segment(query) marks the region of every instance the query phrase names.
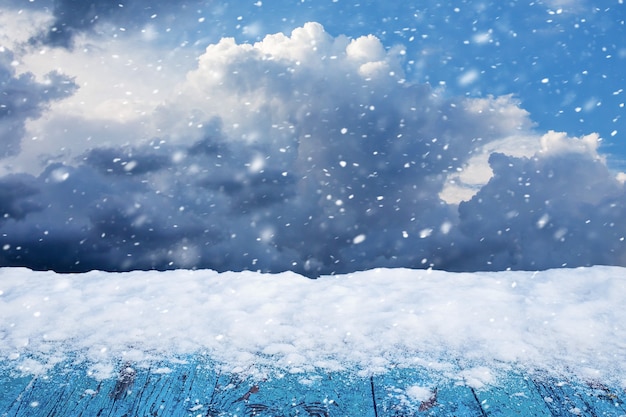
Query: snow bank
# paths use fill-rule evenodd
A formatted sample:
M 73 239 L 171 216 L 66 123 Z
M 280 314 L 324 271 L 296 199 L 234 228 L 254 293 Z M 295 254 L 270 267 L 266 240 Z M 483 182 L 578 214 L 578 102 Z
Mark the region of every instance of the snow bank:
M 206 270 L 192 271 L 110 273 L 98 272 L 70 275 L 5 268 L 0 270 L 0 361 L 24 372 L 42 372 L 57 363 L 71 359 L 87 364 L 96 375 L 108 376 L 117 360 L 128 360 L 141 365 L 161 360 L 175 360 L 199 354 L 207 355 L 230 370 L 273 369 L 290 372 L 317 370 L 350 370 L 363 373 L 382 372 L 392 366 L 425 366 L 437 372 L 464 374 L 469 378 L 492 379 L 494 371 L 512 367 L 617 382 L 626 386 L 626 269 L 615 266 L 528 272 L 456 273 L 399 269 L 381 269 L 311 280 L 295 274 L 221 273 Z

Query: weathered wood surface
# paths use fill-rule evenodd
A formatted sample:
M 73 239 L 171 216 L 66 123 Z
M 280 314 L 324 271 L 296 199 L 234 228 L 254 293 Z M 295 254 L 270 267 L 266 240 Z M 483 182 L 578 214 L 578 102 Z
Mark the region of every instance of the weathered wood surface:
M 457 381 L 446 379 L 421 369 L 393 369 L 384 374 L 367 377 L 337 372 L 327 373 L 287 374 L 258 379 L 242 373 L 222 374 L 208 361 L 200 359 L 182 364 L 156 364 L 151 368 L 141 368 L 128 363 L 120 364 L 118 377 L 99 381 L 87 375 L 85 369 L 68 364 L 60 365 L 46 375 L 37 377 L 19 376 L 7 370 L 0 370 L 0 416 L 13 417 L 81 417 L 189 416 L 196 417 L 238 416 L 247 417 L 312 416 L 316 417 L 451 416 L 461 417 L 488 416 L 626 416 L 626 408 L 622 402 L 626 397 L 624 390 L 595 383 L 575 383 L 551 378 L 510 373 L 493 385 L 476 389 Z M 420 400 L 413 395 L 416 388 L 430 394 Z

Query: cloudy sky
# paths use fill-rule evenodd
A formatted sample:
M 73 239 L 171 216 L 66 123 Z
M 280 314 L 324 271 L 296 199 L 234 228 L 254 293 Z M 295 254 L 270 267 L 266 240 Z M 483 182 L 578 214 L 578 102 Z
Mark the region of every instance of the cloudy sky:
M 531 269 L 602 264 L 626 265 L 626 174 L 626 117 L 624 113 L 626 9 L 622 1 L 561 0 L 494 2 L 468 0 L 449 5 L 435 1 L 407 2 L 325 0 L 321 1 L 147 1 L 7 0 L 0 11 L 0 265 L 64 271 L 199 268 L 226 270 L 296 271 L 311 276 L 360 270 L 378 266 L 445 269 L 455 271 Z

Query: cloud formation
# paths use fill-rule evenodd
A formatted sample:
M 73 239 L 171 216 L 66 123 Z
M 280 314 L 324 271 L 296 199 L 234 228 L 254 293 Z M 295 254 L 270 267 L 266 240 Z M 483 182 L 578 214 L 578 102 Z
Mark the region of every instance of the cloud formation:
M 27 120 L 39 117 L 50 102 L 69 96 L 77 89 L 76 84 L 68 77 L 55 72 L 48 73 L 42 83 L 38 82 L 31 73 L 16 74 L 15 67 L 17 62 L 12 51 L 0 46 L 0 158 L 18 154 L 20 150 L 20 143 L 25 134 L 25 124 Z
M 76 0 L 57 0 L 53 2 L 52 13 L 53 19 L 47 28 L 31 39 L 31 42 L 40 43 L 54 47 L 73 48 L 75 37 L 85 33 L 89 35 L 101 32 L 107 32 L 108 25 L 114 25 L 113 30 L 117 30 L 120 26 L 140 27 L 163 10 L 179 8 L 183 9 L 187 6 L 179 6 L 166 3 L 142 0 L 129 0 L 122 2 L 115 0 L 84 1 Z M 201 3 L 197 1 L 191 3 Z
M 542 150 L 532 158 L 516 158 L 497 153 L 491 155 L 489 162 L 494 174 L 492 178 L 470 201 L 461 203 L 459 209 L 462 232 L 472 238 L 472 260 L 464 259 L 462 269 L 468 269 L 469 261 L 476 264 L 469 269 L 481 269 L 488 265 L 497 270 L 508 268 L 533 270 L 567 266 L 585 266 L 597 264 L 613 264 L 624 265 L 626 252 L 625 248 L 626 226 L 623 221 L 626 198 L 623 185 L 612 175 L 596 152 L 598 137 L 592 134 L 575 140 L 562 133 L 550 132 L 541 137 Z
M 454 98 L 428 85 L 407 82 L 403 70 L 404 49 L 386 49 L 374 35 L 353 39 L 330 36 L 319 23 L 308 23 L 289 34 L 273 34 L 254 44 L 239 44 L 229 37 L 207 47 L 192 70 L 154 112 L 142 119 L 144 131 L 155 133 L 149 137 L 132 137 L 130 131 L 106 145 L 93 145 L 61 163 L 50 163 L 40 175 L 18 173 L 0 178 L 2 250 L 0 264 L 64 271 L 193 268 L 277 271 L 292 270 L 312 276 L 384 266 L 459 270 L 543 268 L 595 264 L 624 264 L 623 185 L 614 179 L 597 153 L 597 137 L 572 138 L 551 131 L 542 137 L 533 132 L 530 117 L 513 97 Z M 541 150 L 529 157 L 492 153 L 489 162 L 494 176 L 470 201 L 459 204 L 445 202 L 440 196 L 447 182 L 492 144 L 522 136 L 534 137 Z M 44 103 L 72 94 L 74 86 L 69 79 L 54 73 L 46 87 L 29 78 L 21 81 L 36 107 L 8 112 L 7 121 L 22 127 L 26 119 L 40 116 Z M 59 147 L 75 147 L 76 138 L 60 136 Z M 5 64 L 8 80 L 21 80 Z M 22 136 L 13 135 L 13 153 Z

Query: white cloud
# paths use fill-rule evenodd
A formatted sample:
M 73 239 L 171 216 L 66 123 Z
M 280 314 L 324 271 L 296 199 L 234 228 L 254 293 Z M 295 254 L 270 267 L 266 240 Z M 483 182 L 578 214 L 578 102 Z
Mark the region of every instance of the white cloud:
M 488 162 L 489 158 L 492 153 L 502 153 L 510 156 L 519 157 L 531 157 L 541 150 L 541 140 L 534 132 L 525 132 L 522 134 L 514 134 L 508 137 L 488 143 L 482 147 L 470 157 L 464 167 L 459 171 L 448 174 L 446 183 L 440 194 L 441 198 L 449 203 L 457 204 L 462 201 L 466 201 L 476 194 L 477 191 L 489 181 L 493 174 Z
M 0 44 L 7 49 L 16 50 L 25 45 L 31 38 L 37 34 L 41 27 L 45 27 L 52 22 L 53 18 L 47 11 L 38 9 L 32 9 L 28 7 L 24 9 L 17 6 L 23 6 L 23 4 L 16 4 L 12 7 L 0 8 L 0 25 L 3 29 L 0 33 Z
M 0 100 L 0 158 L 16 155 L 21 152 L 22 139 L 25 135 L 27 121 L 38 118 L 51 103 L 71 95 L 76 89 L 76 84 L 69 78 L 53 71 L 46 74 L 40 82 L 30 73 L 17 73 L 16 68 L 19 63 L 12 51 L 5 48 L 0 48 L 0 81 L 1 91 Z
M 159 135 L 151 121 L 154 110 L 172 91 L 188 70 L 195 65 L 194 54 L 182 48 L 173 48 L 165 54 L 154 38 L 147 39 L 140 31 L 127 35 L 124 39 L 95 37 L 79 32 L 73 38 L 74 49 L 69 49 L 42 44 L 28 47 L 26 42 L 50 21 L 41 11 L 24 10 L 20 12 L 9 9 L 2 15 L 8 22 L 13 19 L 31 29 L 16 32 L 17 36 L 12 39 L 14 45 L 18 45 L 13 52 L 16 74 L 32 74 L 35 80 L 44 83 L 47 72 L 56 71 L 71 78 L 79 88 L 72 95 L 49 104 L 43 111 L 44 117 L 27 119 L 23 133 L 21 153 L 3 161 L 0 173 L 21 172 L 39 174 L 49 162 L 73 163 L 74 159 L 94 147 L 147 143 Z
M 558 132 L 550 131 L 541 137 L 541 148 L 540 152 L 546 156 L 558 154 L 575 153 L 585 154 L 594 159 L 599 159 L 601 158 L 597 151 L 600 141 L 599 135 L 595 133 L 583 136 L 579 138 L 569 138 L 565 132 Z

